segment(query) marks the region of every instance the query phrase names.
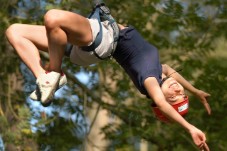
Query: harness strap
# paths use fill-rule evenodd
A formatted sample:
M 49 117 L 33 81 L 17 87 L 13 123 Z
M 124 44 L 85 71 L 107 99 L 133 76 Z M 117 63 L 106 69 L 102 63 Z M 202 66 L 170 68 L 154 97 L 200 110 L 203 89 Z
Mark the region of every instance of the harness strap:
M 88 18 L 96 18 L 98 20 L 100 28 L 100 30 L 96 37 L 96 38 L 93 43 L 89 46 L 84 46 L 80 48 L 84 50 L 85 51 L 89 51 L 87 52 L 93 51 L 94 55 L 98 58 L 102 60 L 109 58 L 112 56 L 116 48 L 119 35 L 119 30 L 118 26 L 116 22 L 110 13 L 110 11 L 108 7 L 103 3 L 100 3 L 96 5 L 92 12 L 89 16 Z M 95 50 L 100 44 L 102 40 L 103 31 L 102 30 L 102 26 L 101 22 L 105 21 L 107 20 L 109 21 L 109 25 L 112 27 L 113 31 L 113 37 L 114 39 L 113 48 L 109 56 L 105 57 L 104 58 L 99 56 Z
M 85 51 L 92 51 L 96 49 L 98 47 L 102 40 L 102 33 L 103 35 L 101 21 L 99 13 L 100 13 L 100 9 L 101 8 L 97 7 L 88 18 L 95 18 L 97 19 L 99 24 L 100 30 L 97 35 L 95 40 L 90 46 L 86 46 L 80 47 Z
M 117 44 L 119 36 L 119 28 L 115 20 L 110 13 L 110 11 L 108 7 L 107 8 L 103 2 L 103 5 L 100 6 L 100 8 L 103 12 L 104 15 L 103 16 L 104 20 L 108 20 L 109 21 L 109 25 L 112 27 L 113 31 L 113 37 L 114 39 L 113 48 L 108 58 L 110 58 L 113 54 L 117 46 Z

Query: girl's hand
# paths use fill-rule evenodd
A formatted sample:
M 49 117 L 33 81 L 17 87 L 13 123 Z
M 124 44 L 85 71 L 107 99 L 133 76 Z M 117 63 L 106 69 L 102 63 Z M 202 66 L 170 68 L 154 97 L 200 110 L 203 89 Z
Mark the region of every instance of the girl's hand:
M 197 90 L 195 93 L 195 94 L 200 100 L 203 104 L 207 111 L 209 115 L 211 114 L 211 110 L 210 106 L 207 101 L 208 99 L 209 96 L 210 98 L 210 94 L 207 93 L 201 90 Z
M 200 130 L 193 126 L 192 127 L 189 131 L 195 144 L 200 150 L 201 151 L 210 151 L 208 145 L 206 143 L 206 137 L 204 133 Z

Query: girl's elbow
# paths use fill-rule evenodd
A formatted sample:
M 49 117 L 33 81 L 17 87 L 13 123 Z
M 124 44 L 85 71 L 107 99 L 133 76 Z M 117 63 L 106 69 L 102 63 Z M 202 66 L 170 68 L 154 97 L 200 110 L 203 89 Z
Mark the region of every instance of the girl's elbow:
M 166 75 L 168 74 L 168 70 L 170 69 L 169 65 L 165 64 L 162 64 L 162 73 Z

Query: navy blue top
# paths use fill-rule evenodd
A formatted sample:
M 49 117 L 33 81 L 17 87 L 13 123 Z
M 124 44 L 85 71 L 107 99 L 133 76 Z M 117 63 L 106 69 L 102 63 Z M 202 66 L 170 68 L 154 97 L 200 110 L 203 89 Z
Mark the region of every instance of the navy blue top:
M 146 78 L 151 77 L 155 77 L 159 83 L 161 82 L 162 68 L 161 64 L 160 64 L 158 51 L 155 47 L 144 40 L 134 27 L 130 26 L 129 27 L 122 30 L 120 32 L 118 44 L 114 53 L 113 56 L 116 60 L 124 69 L 131 79 L 136 87 L 140 92 L 148 97 L 150 97 L 147 92 L 144 86 L 144 82 Z

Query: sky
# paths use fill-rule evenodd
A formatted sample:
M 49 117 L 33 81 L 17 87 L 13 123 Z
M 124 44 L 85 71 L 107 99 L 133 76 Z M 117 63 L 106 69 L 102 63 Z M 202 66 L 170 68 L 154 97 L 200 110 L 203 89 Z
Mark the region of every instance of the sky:
M 4 145 L 1 134 L 0 137 L 0 151 L 4 151 L 5 150 Z

